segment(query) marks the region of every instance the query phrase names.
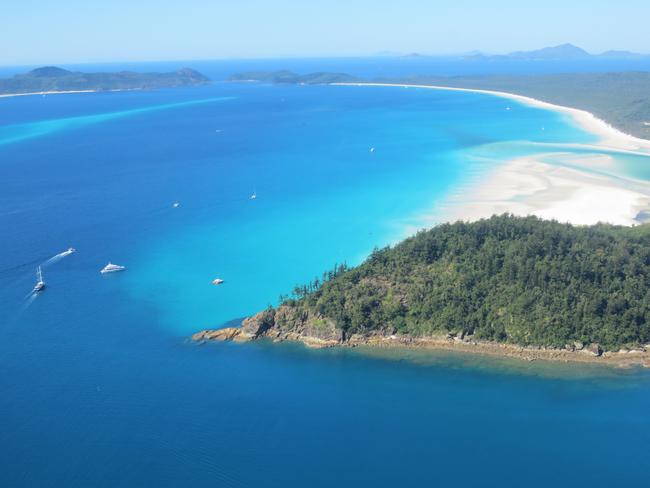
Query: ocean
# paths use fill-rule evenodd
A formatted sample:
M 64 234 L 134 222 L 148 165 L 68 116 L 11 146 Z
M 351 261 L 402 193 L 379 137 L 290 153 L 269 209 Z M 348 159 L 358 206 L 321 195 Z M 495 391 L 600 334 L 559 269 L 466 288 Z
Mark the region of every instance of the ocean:
M 505 486 L 606 486 L 641 483 L 647 478 L 647 444 L 650 439 L 650 375 L 643 371 L 557 365 L 528 365 L 438 353 L 383 355 L 361 350 L 310 350 L 291 344 L 193 344 L 187 339 L 197 330 L 229 324 L 278 301 L 277 297 L 339 263 L 358 264 L 376 247 L 387 246 L 430 224 L 444 200 L 508 159 L 538 151 L 536 144 L 592 143 L 596 140 L 563 115 L 480 94 L 383 87 L 277 86 L 221 83 L 225 63 L 196 65 L 217 81 L 211 86 L 153 91 L 0 98 L 0 485 L 9 487 L 34 486 L 367 486 L 473 486 L 486 483 Z M 639 160 L 621 159 L 620 171 L 642 179 L 650 178 Z M 37 296 L 30 296 L 39 264 L 49 288 Z M 101 275 L 99 271 L 108 261 L 128 267 L 124 273 Z M 72 245 L 78 252 L 62 258 L 52 258 Z M 302 73 L 317 62 L 294 61 Z M 226 281 L 218 287 L 210 284 L 216 277 Z

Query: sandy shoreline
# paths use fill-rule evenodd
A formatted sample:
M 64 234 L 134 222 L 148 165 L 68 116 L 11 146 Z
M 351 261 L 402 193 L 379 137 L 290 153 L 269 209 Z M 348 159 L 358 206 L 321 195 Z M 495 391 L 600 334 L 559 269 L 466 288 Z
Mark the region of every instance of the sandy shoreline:
M 604 222 L 621 225 L 634 225 L 641 222 L 650 209 L 650 183 L 623 177 L 610 177 L 597 171 L 613 167 L 613 158 L 598 151 L 617 151 L 621 153 L 647 157 L 650 165 L 650 142 L 623 133 L 586 111 L 556 105 L 520 95 L 496 91 L 420 85 L 368 83 L 340 83 L 339 86 L 407 87 L 479 93 L 510 99 L 527 105 L 567 114 L 584 130 L 598 136 L 599 143 L 579 146 L 584 149 L 591 149 L 594 154 L 578 158 L 572 153 L 545 152 L 542 144 L 538 153 L 504 162 L 480 179 L 461 188 L 451 195 L 429 215 L 423 217 L 426 228 L 442 222 L 471 221 L 489 217 L 494 214 L 510 213 L 521 216 L 530 215 L 581 225 L 586 225 Z M 549 157 L 569 164 L 557 165 L 546 162 Z
M 416 88 L 477 93 L 485 94 L 514 100 L 529 106 L 551 110 L 568 115 L 586 131 L 599 136 L 601 140 L 599 145 L 605 148 L 628 150 L 644 150 L 650 152 L 650 141 L 638 138 L 622 132 L 591 113 L 583 110 L 554 104 L 522 95 L 499 91 L 429 85 L 398 84 L 384 83 L 332 83 L 333 86 L 366 86 L 383 87 L 381 86 L 408 88 Z
M 23 96 L 49 95 L 72 94 L 90 93 L 111 92 L 134 91 L 138 91 L 143 90 L 140 88 L 127 88 L 123 89 L 97 90 L 80 90 L 58 91 L 48 91 L 36 92 L 22 93 L 4 94 L 0 94 L 0 98 L 5 98 Z
M 34 92 L 24 93 L 4 94 L 0 94 L 0 98 L 4 98 L 22 96 L 48 95 L 61 94 L 87 93 L 94 93 L 98 90 L 73 90 L 71 91 L 52 91 Z
M 619 225 L 635 225 L 643 221 L 643 212 L 650 209 L 650 184 L 645 182 L 617 179 L 576 169 L 549 164 L 532 157 L 523 157 L 505 163 L 486 175 L 485 179 L 461 189 L 447 198 L 445 202 L 437 208 L 429 218 L 431 226 L 440 221 L 473 221 L 496 214 L 509 213 L 520 216 L 535 215 L 541 218 L 581 225 L 590 225 L 603 222 Z M 588 162 L 599 163 L 592 158 L 588 158 Z

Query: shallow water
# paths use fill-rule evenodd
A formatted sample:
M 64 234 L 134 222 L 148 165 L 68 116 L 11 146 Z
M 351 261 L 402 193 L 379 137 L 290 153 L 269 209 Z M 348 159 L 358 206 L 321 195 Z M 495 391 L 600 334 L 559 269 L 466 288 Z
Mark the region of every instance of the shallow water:
M 388 245 L 421 227 L 444 198 L 507 159 L 539 150 L 529 142 L 588 143 L 595 141 L 562 116 L 485 95 L 412 89 L 336 87 L 283 87 L 216 84 L 209 87 L 147 92 L 20 97 L 0 100 L 0 358 L 0 480 L 3 486 L 292 486 L 412 485 L 475 486 L 488 480 L 503 486 L 602 485 L 641 483 L 647 475 L 650 393 L 647 371 L 519 370 L 513 365 L 446 355 L 379 357 L 346 350 L 311 351 L 290 344 L 189 344 L 190 333 L 252 313 L 338 262 L 358 263 L 376 246 Z M 34 267 L 71 246 L 79 251 L 43 267 L 48 289 L 31 301 L 25 298 L 34 283 Z M 102 276 L 99 271 L 109 260 L 129 267 L 125 273 Z M 216 276 L 227 281 L 218 288 L 209 284 Z

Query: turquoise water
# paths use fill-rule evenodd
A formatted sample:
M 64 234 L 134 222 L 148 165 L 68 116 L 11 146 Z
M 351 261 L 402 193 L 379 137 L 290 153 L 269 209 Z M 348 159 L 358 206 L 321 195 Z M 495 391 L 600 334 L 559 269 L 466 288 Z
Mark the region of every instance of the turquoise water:
M 423 357 L 334 350 L 310 351 L 296 345 L 248 344 L 193 345 L 186 338 L 200 328 L 225 324 L 276 302 L 277 296 L 339 262 L 357 263 L 375 247 L 387 245 L 422 227 L 444 198 L 509 158 L 538 151 L 537 143 L 559 144 L 595 142 L 562 116 L 485 95 L 415 89 L 241 85 L 216 84 L 208 87 L 162 91 L 23 97 L 0 100 L 0 409 L 0 483 L 5 486 L 388 486 L 416 484 L 530 486 L 602 486 L 643 483 L 647 475 L 650 393 L 648 372 L 553 366 L 534 368 L 441 354 Z M 71 245 L 79 252 L 44 266 L 48 290 L 28 299 L 36 266 Z M 109 261 L 128 266 L 126 273 L 103 276 L 98 272 Z M 227 281 L 218 288 L 209 284 L 216 276 Z

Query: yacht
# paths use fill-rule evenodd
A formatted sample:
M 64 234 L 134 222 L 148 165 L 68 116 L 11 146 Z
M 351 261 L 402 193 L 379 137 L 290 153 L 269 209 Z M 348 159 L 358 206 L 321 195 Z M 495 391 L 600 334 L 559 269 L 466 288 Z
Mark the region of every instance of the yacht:
M 42 274 L 41 266 L 40 265 L 37 269 L 37 282 L 34 287 L 33 289 L 33 293 L 37 293 L 43 290 L 46 286 L 46 285 L 43 279 Z
M 62 253 L 62 254 L 67 256 L 68 255 L 72 254 L 72 253 L 76 252 L 76 249 L 71 247 Z
M 126 269 L 125 266 L 116 265 L 109 262 L 100 272 L 103 274 L 108 273 L 122 271 Z
M 212 284 L 216 285 L 220 285 L 220 284 L 224 283 L 224 280 L 219 278 L 212 280 Z

